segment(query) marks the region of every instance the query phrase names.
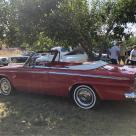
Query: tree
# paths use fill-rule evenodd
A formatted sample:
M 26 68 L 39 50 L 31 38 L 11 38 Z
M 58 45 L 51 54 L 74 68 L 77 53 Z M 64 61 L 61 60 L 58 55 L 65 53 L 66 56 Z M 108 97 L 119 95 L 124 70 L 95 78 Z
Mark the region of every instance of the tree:
M 136 11 L 135 7 L 136 7 L 136 0 L 91 0 L 90 5 L 87 0 L 28 0 L 0 0 L 0 41 L 4 41 L 10 46 L 21 46 L 36 50 L 41 49 L 49 48 L 57 44 L 64 46 L 71 46 L 73 47 L 82 46 L 91 59 L 93 57 L 91 52 L 95 47 L 102 51 L 105 47 L 106 49 L 109 41 L 116 38 L 121 39 L 124 37 L 128 39 L 130 35 L 124 33 L 125 23 L 126 25 L 128 21 L 133 23 L 136 21 L 134 15 Z
M 57 5 L 58 0 L 49 0 L 51 1 L 45 0 L 34 0 L 36 1 L 30 0 L 22 0 L 18 6 L 18 23 L 20 31 L 21 37 L 23 37 L 22 42 L 27 43 L 27 45 L 30 45 L 31 50 L 32 48 L 37 50 L 38 48 L 40 49 L 42 47 L 47 47 L 47 43 L 48 43 L 49 46 L 51 46 L 50 44 L 54 43 L 53 42 L 47 35 L 44 28 L 45 26 L 43 25 L 44 21 L 44 19 L 49 12 L 53 9 L 56 8 L 56 3 Z M 51 41 L 50 42 L 45 42 L 45 38 L 47 41 Z
M 17 7 L 16 9 L 17 2 L 14 0 L 5 1 L 7 0 L 1 0 L 0 3 L 0 31 L 1 29 L 0 34 L 0 39 L 4 42 L 9 46 L 17 46 L 19 41 L 18 39 L 19 31 L 19 27 L 17 23 Z
M 58 0 L 49 0 L 51 1 L 45 0 L 7 0 L 9 1 L 4 0 L 0 0 L 0 39 L 5 42 L 6 42 L 7 45 L 17 47 L 23 45 L 29 45 L 31 49 L 32 47 L 39 39 L 42 32 L 42 36 L 43 34 L 43 27 L 42 23 L 44 20 L 44 16 L 46 16 L 51 9 L 55 8 L 56 4 Z M 45 36 L 47 40 L 47 38 L 47 36 L 45 32 Z M 52 40 L 50 39 L 48 39 L 48 40 Z
M 3 0 L 0 0 L 0 40 L 3 40 L 5 36 L 6 31 L 7 29 L 5 28 L 8 28 L 8 24 L 7 20 L 8 16 L 7 18 L 9 12 L 7 7 L 8 5 L 6 4 L 8 3 Z
M 111 1 L 109 0 L 103 3 L 102 4 L 102 8 L 101 6 L 102 10 L 101 15 L 102 15 L 105 23 L 106 26 L 107 24 L 107 35 L 112 33 L 110 32 L 113 32 L 115 34 L 115 38 L 118 34 L 120 36 L 124 36 L 124 28 L 125 28 L 127 23 L 135 23 L 136 21 L 135 17 L 136 9 L 136 1 L 134 0 L 117 0 Z
M 107 48 L 107 42 L 108 42 L 113 39 L 121 39 L 127 35 L 124 32 L 124 26 L 122 26 L 122 24 L 126 24 L 128 22 L 134 22 L 135 4 L 136 2 L 133 0 L 128 0 L 125 2 L 124 0 L 112 1 L 101 1 L 99 0 L 91 1 L 91 6 L 88 5 L 88 1 L 86 0 L 74 0 L 66 1 L 68 0 L 63 0 L 63 2 L 59 3 L 58 8 L 52 11 L 49 15 L 45 21 L 46 30 L 48 34 L 48 36 L 55 40 L 60 42 L 60 41 L 65 43 L 66 44 L 74 47 L 80 45 L 82 46 L 90 58 L 93 58 L 91 53 L 93 49 L 97 47 L 98 49 L 102 51 L 106 46 Z M 129 10 L 125 10 L 128 8 L 129 6 Z M 133 14 L 130 16 L 131 12 Z
M 133 47 L 131 46 L 136 45 L 136 36 L 131 36 L 130 38 L 125 41 L 126 46 L 129 47 Z
M 45 31 L 47 32 L 48 36 L 57 41 L 61 42 L 65 42 L 65 44 L 75 47 L 80 45 L 85 50 L 89 57 L 90 58 L 94 57 L 92 55 L 92 51 L 96 44 L 101 34 L 102 18 L 99 13 L 99 3 L 92 3 L 92 5 L 93 6 L 89 7 L 87 0 L 68 0 L 70 1 L 64 0 L 64 1 L 59 3 L 57 9 L 53 10 L 52 11 L 47 17 L 45 21 L 45 25 L 46 27 Z

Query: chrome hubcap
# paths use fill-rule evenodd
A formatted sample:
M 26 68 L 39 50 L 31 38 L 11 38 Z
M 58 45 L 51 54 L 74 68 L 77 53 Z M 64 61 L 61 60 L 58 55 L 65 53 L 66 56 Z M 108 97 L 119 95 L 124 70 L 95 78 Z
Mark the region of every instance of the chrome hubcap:
M 85 85 L 80 85 L 82 86 L 77 87 L 74 92 L 74 100 L 78 106 L 84 109 L 89 109 L 93 107 L 95 105 L 96 101 L 96 96 L 93 90 L 89 87 Z
M 6 79 L 4 78 L 0 80 L 0 84 L 1 86 L 0 85 L 1 89 L 2 94 L 7 95 L 9 95 L 11 91 L 11 87 L 10 82 Z
M 88 106 L 93 102 L 93 95 L 88 88 L 80 88 L 78 91 L 77 96 L 77 100 L 81 105 Z

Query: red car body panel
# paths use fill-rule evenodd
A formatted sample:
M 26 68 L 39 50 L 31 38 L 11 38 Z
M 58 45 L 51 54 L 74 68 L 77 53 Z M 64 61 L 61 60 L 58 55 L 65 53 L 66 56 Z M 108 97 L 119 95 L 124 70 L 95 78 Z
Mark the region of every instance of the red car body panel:
M 44 93 L 50 95 L 65 96 L 69 96 L 70 92 L 75 85 L 83 84 L 91 86 L 96 92 L 100 99 L 105 100 L 121 100 L 125 99 L 124 94 L 126 92 L 132 91 L 131 88 L 135 89 L 134 79 L 135 77 L 135 72 L 136 70 L 131 68 L 125 67 L 125 69 L 124 70 L 122 66 L 119 67 L 111 66 L 113 68 L 109 70 L 105 68 L 99 68 L 91 70 L 69 69 L 68 66 L 73 65 L 78 65 L 80 64 L 76 64 L 57 62 L 59 63 L 51 63 L 45 67 L 29 67 L 24 65 L 8 66 L 0 68 L 0 76 L 3 76 L 8 78 L 13 86 L 16 90 L 40 93 Z M 111 65 L 106 65 L 109 66 Z

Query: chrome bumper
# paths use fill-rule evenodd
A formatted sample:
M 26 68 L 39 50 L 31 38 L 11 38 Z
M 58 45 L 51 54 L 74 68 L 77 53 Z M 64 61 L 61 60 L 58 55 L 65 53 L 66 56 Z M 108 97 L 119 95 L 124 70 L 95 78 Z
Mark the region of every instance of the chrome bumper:
M 133 92 L 129 93 L 125 93 L 124 95 L 126 99 L 136 99 L 136 92 Z

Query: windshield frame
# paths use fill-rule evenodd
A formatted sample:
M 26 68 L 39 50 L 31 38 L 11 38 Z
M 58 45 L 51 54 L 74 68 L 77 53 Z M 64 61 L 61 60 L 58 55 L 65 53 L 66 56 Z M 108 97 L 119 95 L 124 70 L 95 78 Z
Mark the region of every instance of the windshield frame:
M 59 58 L 58 61 L 60 61 L 60 52 L 56 50 L 50 50 L 52 51 L 47 51 L 37 52 L 33 53 L 27 60 L 24 65 L 24 67 L 34 67 L 35 66 L 34 62 L 35 60 L 33 59 L 36 59 L 38 55 L 39 55 L 43 53 L 49 53 L 54 55 L 51 61 L 48 62 L 51 63 L 55 62 L 56 59 L 59 54 Z M 34 65 L 29 65 L 32 64 Z

